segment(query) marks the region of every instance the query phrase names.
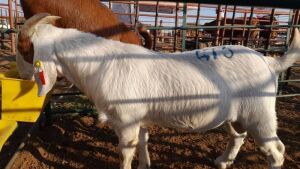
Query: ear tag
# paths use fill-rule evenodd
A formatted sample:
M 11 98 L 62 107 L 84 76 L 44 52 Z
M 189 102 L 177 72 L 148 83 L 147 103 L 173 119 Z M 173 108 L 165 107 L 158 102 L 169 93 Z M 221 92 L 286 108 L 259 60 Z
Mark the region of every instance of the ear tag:
M 44 74 L 44 72 L 42 68 L 42 62 L 40 60 L 36 60 L 34 64 L 36 72 L 36 74 L 37 72 L 39 76 L 38 76 L 40 81 L 42 85 L 45 85 L 46 84 Z

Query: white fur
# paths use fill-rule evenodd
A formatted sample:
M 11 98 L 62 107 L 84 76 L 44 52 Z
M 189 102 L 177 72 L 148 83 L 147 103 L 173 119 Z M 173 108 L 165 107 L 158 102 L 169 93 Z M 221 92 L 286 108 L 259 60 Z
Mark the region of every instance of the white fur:
M 119 146 L 121 158 L 121 168 L 130 169 L 136 145 L 143 147 L 147 146 L 148 134 L 144 129 L 140 130 L 141 126 L 153 124 L 191 131 L 203 132 L 219 126 L 224 123 L 238 122 L 244 130 L 250 133 L 264 152 L 270 157 L 270 168 L 279 168 L 283 163 L 284 146 L 276 135 L 277 126 L 275 105 L 278 65 L 283 65 L 285 61 L 267 58 L 251 49 L 241 46 L 226 46 L 225 55 L 228 55 L 229 49 L 234 52 L 233 58 L 228 58 L 224 56 L 223 46 L 197 51 L 201 53 L 206 52 L 211 55 L 211 59 L 207 61 L 196 57 L 196 50 L 182 53 L 170 54 L 157 53 L 136 45 L 132 45 L 106 39 L 72 29 L 60 29 L 51 25 L 41 24 L 35 26 L 35 31 L 31 38 L 34 45 L 34 60 L 41 60 L 46 77 L 46 85 L 39 84 L 39 95 L 44 95 L 51 90 L 57 76 L 64 76 L 88 96 L 95 104 L 99 112 L 104 112 L 117 134 L 119 139 Z M 231 130 L 233 139 L 225 153 L 216 160 L 216 164 L 221 168 L 225 168 L 232 163 L 246 135 L 237 133 Z M 150 165 L 147 148 L 142 149 L 139 168 L 145 168 Z M 217 59 L 213 59 L 211 53 L 213 49 L 218 53 Z M 288 56 L 284 57 L 288 60 Z

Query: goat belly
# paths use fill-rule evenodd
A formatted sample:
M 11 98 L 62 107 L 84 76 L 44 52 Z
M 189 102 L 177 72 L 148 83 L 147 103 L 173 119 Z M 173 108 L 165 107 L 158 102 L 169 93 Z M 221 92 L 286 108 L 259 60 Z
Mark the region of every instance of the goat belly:
M 175 105 L 172 109 L 172 105 L 170 108 L 166 103 L 161 109 L 155 111 L 152 115 L 152 122 L 162 126 L 169 127 L 177 129 L 191 131 L 204 132 L 210 129 L 216 128 L 222 124 L 230 112 L 226 111 L 226 109 L 223 105 L 219 103 L 218 99 L 204 103 L 198 102 L 198 105 L 195 100 L 194 104 L 184 109 L 179 109 L 175 110 Z

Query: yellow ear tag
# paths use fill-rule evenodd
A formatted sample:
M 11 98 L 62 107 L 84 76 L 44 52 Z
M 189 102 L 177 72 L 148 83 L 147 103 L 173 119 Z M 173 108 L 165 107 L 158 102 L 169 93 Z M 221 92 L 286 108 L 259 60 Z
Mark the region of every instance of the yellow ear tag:
M 42 67 L 42 62 L 40 60 L 36 60 L 34 64 L 34 65 L 37 69 L 38 71 L 39 79 L 42 85 L 45 85 L 46 84 L 44 74 L 44 72 L 41 67 Z
M 42 64 L 43 63 L 39 60 L 36 60 L 34 64 L 35 67 L 40 68 L 41 68 Z

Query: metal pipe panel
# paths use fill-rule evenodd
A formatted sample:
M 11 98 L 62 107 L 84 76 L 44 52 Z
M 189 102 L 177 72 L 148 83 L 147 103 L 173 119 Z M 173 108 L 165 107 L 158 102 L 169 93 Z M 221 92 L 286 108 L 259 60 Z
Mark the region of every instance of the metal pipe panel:
M 248 6 L 267 7 L 282 8 L 296 9 L 300 9 L 300 5 L 299 0 L 180 0 L 179 2 L 202 3 L 200 4 L 218 4 L 229 5 Z M 161 0 L 164 1 L 173 2 L 177 2 L 176 0 Z

